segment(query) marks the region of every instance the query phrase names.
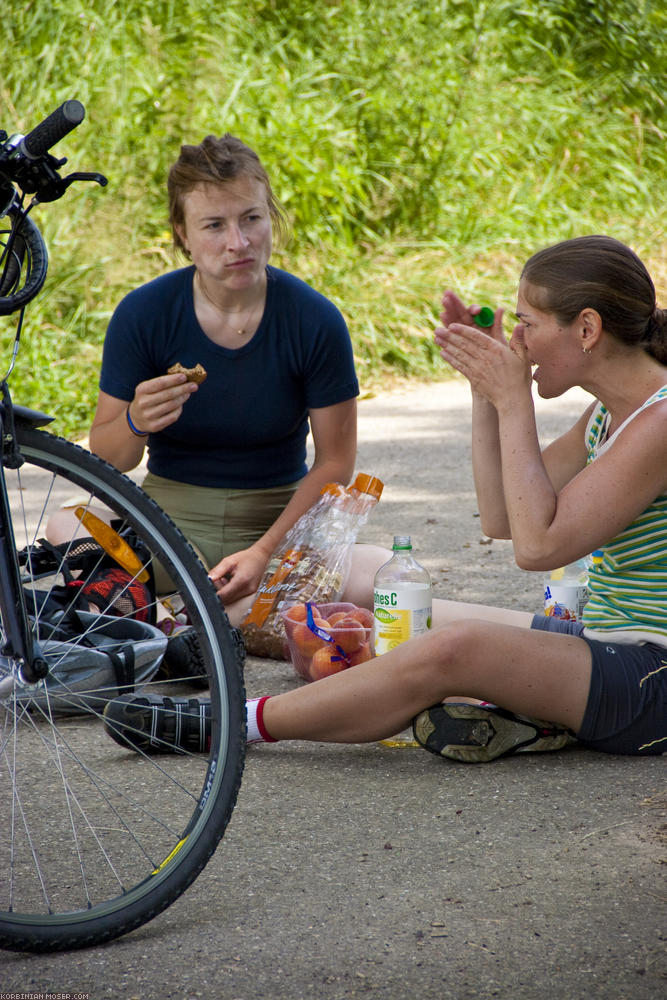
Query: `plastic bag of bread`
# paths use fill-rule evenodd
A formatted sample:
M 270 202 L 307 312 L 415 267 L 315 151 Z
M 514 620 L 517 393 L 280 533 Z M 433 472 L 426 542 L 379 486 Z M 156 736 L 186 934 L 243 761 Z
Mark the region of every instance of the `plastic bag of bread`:
M 289 530 L 271 557 L 252 606 L 240 626 L 247 651 L 250 655 L 280 659 L 288 658 L 285 629 L 280 610 L 287 605 L 310 602 L 329 604 L 337 601 L 341 595 L 349 574 L 352 547 L 360 530 L 381 496 L 384 484 L 376 477 L 359 473 L 349 487 L 336 483 L 326 484 L 318 500 Z

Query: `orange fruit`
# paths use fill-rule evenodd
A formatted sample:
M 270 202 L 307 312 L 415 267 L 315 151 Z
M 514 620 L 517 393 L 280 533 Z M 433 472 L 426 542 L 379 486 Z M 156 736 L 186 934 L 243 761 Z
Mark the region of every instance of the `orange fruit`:
M 358 619 L 348 616 L 336 623 L 332 633 L 334 640 L 343 650 L 347 654 L 351 653 L 359 648 L 366 636 L 365 630 L 358 620 Z
M 335 673 L 339 672 L 347 666 L 345 660 L 341 659 L 331 659 L 338 655 L 333 647 L 329 643 L 315 652 L 312 658 L 310 666 L 310 675 L 313 680 L 318 680 Z
M 307 615 L 307 609 L 305 604 L 295 604 L 286 609 L 285 613 L 285 617 L 294 622 L 302 622 L 306 621 Z
M 293 629 L 291 638 L 296 647 L 301 654 L 307 657 L 311 656 L 324 645 L 324 640 L 320 639 L 316 634 L 312 632 L 306 623 L 297 623 Z M 317 627 L 327 629 L 328 623 L 323 619 L 318 617 L 314 617 L 314 623 Z
M 337 612 L 331 615 L 328 620 L 331 626 L 333 626 L 339 621 L 343 619 L 348 616 L 348 612 L 344 611 L 341 612 Z
M 374 624 L 374 617 L 372 612 L 366 608 L 358 607 L 349 613 L 349 616 L 355 618 L 366 628 L 372 628 Z
M 369 643 L 363 642 L 360 647 L 349 655 L 349 665 L 354 666 L 372 659 L 373 658 Z

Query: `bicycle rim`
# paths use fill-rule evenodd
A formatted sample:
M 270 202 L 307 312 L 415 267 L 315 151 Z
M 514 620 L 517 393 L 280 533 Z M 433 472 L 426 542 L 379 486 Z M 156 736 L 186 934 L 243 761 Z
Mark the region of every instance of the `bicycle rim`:
M 71 949 L 110 940 L 149 921 L 178 897 L 197 876 L 215 849 L 231 817 L 241 779 L 245 748 L 244 696 L 240 655 L 227 619 L 201 563 L 176 527 L 132 481 L 81 448 L 38 430 L 23 428 L 17 432 L 25 465 L 6 474 L 18 552 L 23 550 L 24 589 L 37 591 L 39 601 L 51 583 L 33 569 L 30 558 L 52 515 L 70 500 L 115 517 L 112 525 L 120 532 L 129 528 L 146 565 L 162 565 L 184 605 L 182 611 L 196 631 L 205 677 L 195 690 L 191 683 L 146 677 L 141 691 L 191 698 L 211 698 L 211 743 L 207 752 L 146 754 L 123 748 L 106 733 L 101 713 L 106 700 L 119 693 L 115 675 L 103 689 L 97 673 L 93 692 L 78 678 L 69 691 L 67 664 L 87 655 L 71 640 L 62 647 L 39 636 L 46 659 L 55 648 L 59 657 L 56 697 L 48 679 L 29 689 L 18 687 L 0 698 L 0 810 L 5 831 L 0 843 L 0 946 L 14 950 L 41 951 Z M 137 622 L 117 615 L 113 623 L 127 648 Z M 88 627 L 108 630 L 109 618 L 93 609 L 84 616 Z M 0 657 L 0 682 L 7 679 L 10 665 Z M 87 533 L 77 521 L 76 538 Z

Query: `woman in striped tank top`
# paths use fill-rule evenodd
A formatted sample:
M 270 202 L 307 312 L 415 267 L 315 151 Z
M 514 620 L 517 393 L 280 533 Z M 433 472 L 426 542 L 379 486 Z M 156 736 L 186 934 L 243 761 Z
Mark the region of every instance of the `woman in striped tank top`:
M 667 751 L 667 310 L 657 308 L 654 284 L 635 252 L 610 237 L 590 236 L 566 241 L 536 253 L 524 267 L 518 288 L 517 323 L 508 343 L 503 333 L 501 308 L 488 332 L 475 325 L 476 306 L 467 306 L 452 292 L 444 293 L 442 324 L 434 333 L 443 359 L 469 380 L 472 393 L 472 459 L 482 527 L 489 537 L 511 538 L 518 566 L 544 572 L 573 562 L 598 549 L 604 551 L 590 578 L 591 597 L 582 622 L 569 622 L 530 613 L 443 601 L 434 601 L 433 630 L 376 659 L 290 692 L 248 703 L 248 737 L 250 741 L 288 739 L 345 742 L 375 741 L 400 731 L 413 719 L 416 739 L 428 750 L 454 760 L 483 761 L 519 751 L 557 749 L 574 742 L 612 754 L 660 754 Z M 539 444 L 532 395 L 533 383 L 542 398 L 555 398 L 576 385 L 588 391 L 594 400 L 575 425 L 542 450 Z

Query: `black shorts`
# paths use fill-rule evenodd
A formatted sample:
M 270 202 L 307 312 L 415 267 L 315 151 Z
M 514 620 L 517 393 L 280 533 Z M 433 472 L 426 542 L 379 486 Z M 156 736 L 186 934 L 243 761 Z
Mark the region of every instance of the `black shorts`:
M 576 736 L 579 741 L 592 749 L 613 754 L 656 755 L 667 753 L 667 648 L 652 644 L 631 644 L 594 640 L 583 635 L 584 627 L 581 622 L 562 620 L 535 614 L 531 627 L 540 630 L 562 632 L 579 636 L 589 645 L 592 655 L 592 671 L 590 691 L 582 725 Z

